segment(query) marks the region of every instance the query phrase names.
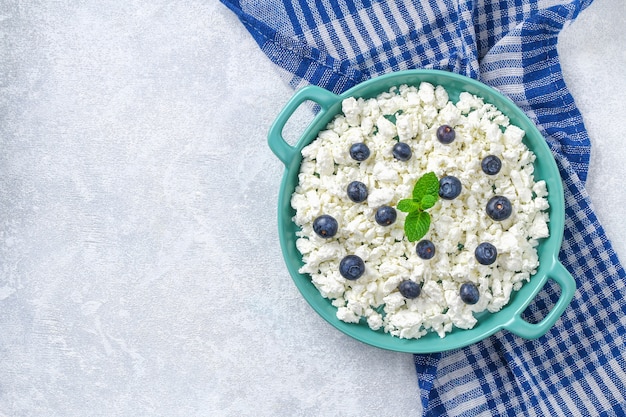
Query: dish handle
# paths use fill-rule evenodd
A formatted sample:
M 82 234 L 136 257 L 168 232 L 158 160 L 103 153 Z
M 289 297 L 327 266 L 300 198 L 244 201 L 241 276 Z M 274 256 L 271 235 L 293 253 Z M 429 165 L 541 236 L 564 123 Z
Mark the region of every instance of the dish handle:
M 547 275 L 561 287 L 561 293 L 557 302 L 546 316 L 539 323 L 530 323 L 523 319 L 521 316 L 527 305 L 520 309 L 504 327 L 511 332 L 525 339 L 535 339 L 544 335 L 556 322 L 561 316 L 573 298 L 576 288 L 576 284 L 573 278 L 567 269 L 557 260 L 555 260 L 553 266 Z
M 270 129 L 268 135 L 268 144 L 273 153 L 286 165 L 290 163 L 296 153 L 301 151 L 295 147 L 290 145 L 283 137 L 283 130 L 286 124 L 293 114 L 301 104 L 308 100 L 312 101 L 320 106 L 320 110 L 315 116 L 309 126 L 316 124 L 319 120 L 323 118 L 329 109 L 340 100 L 339 96 L 329 91 L 314 85 L 308 85 L 295 93 L 279 114 Z

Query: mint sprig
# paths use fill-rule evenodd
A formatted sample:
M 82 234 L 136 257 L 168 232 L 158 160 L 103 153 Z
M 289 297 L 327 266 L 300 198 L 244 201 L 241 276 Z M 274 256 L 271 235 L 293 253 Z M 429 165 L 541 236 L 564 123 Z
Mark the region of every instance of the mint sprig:
M 397 205 L 397 209 L 408 214 L 405 220 L 404 227 L 405 233 L 409 241 L 412 242 L 419 240 L 428 232 L 431 221 L 430 214 L 424 211 L 434 206 L 438 199 L 439 181 L 434 171 L 425 174 L 417 180 L 412 193 L 412 198 L 400 200 Z

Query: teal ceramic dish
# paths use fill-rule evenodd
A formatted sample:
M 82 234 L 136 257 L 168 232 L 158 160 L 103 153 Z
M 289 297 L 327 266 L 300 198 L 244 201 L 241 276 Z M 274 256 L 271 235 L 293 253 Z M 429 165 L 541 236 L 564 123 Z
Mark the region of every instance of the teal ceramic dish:
M 564 228 L 564 199 L 561 179 L 553 156 L 537 128 L 513 102 L 495 90 L 475 80 L 448 72 L 433 70 L 409 70 L 388 74 L 369 80 L 355 86 L 341 95 L 337 95 L 315 86 L 308 86 L 296 92 L 277 117 L 269 132 L 268 143 L 272 151 L 286 165 L 278 199 L 278 218 L 279 238 L 285 262 L 293 281 L 305 299 L 318 314 L 343 333 L 365 343 L 388 350 L 415 353 L 433 353 L 464 347 L 482 340 L 500 330 L 507 330 L 525 339 L 535 339 L 545 334 L 557 321 L 571 301 L 576 288 L 575 281 L 558 259 Z M 534 175 L 536 179 L 546 181 L 549 194 L 550 236 L 542 241 L 538 247 L 540 263 L 537 273 L 516 292 L 512 294 L 509 304 L 497 313 L 484 312 L 477 315 L 478 322 L 474 328 L 467 330 L 455 329 L 442 339 L 433 331 L 418 339 L 401 339 L 383 332 L 371 330 L 366 323 L 352 324 L 340 321 L 336 316 L 336 309 L 328 299 L 322 297 L 311 281 L 310 276 L 297 272 L 303 263 L 296 246 L 296 233 L 298 229 L 292 220 L 295 212 L 289 203 L 298 181 L 298 175 L 302 158 L 301 150 L 316 138 L 318 134 L 341 109 L 341 101 L 349 97 L 371 98 L 401 84 L 416 85 L 423 81 L 445 87 L 452 101 L 456 102 L 460 93 L 466 91 L 483 98 L 485 102 L 493 104 L 508 117 L 512 123 L 526 131 L 524 142 L 536 155 Z M 561 287 L 560 299 L 539 323 L 529 323 L 520 316 L 549 278 Z M 283 129 L 298 107 L 309 100 L 318 104 L 320 110 L 295 144 L 290 144 L 283 138 Z

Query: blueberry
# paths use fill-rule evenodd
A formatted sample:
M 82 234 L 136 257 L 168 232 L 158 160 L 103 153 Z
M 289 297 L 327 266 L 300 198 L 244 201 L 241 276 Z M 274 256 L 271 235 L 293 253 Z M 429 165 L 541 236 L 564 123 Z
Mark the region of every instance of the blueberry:
M 448 125 L 441 125 L 437 130 L 436 134 L 437 138 L 441 143 L 445 144 L 449 144 L 453 142 L 455 138 L 455 132 L 453 128 Z
M 439 196 L 444 199 L 451 200 L 457 197 L 461 192 L 461 183 L 459 179 L 453 176 L 446 176 L 441 178 L 439 182 Z
M 351 280 L 355 280 L 362 276 L 365 271 L 365 265 L 363 260 L 359 256 L 355 255 L 348 255 L 341 260 L 339 268 L 340 274 L 346 279 Z
M 382 226 L 388 226 L 392 224 L 396 221 L 397 215 L 395 208 L 385 205 L 378 208 L 375 215 L 375 219 L 378 224 Z
M 483 159 L 481 163 L 481 167 L 484 173 L 488 175 L 496 175 L 500 170 L 502 166 L 502 162 L 497 156 L 493 155 L 489 155 Z
M 507 219 L 512 213 L 512 208 L 511 203 L 507 197 L 501 196 L 493 196 L 488 202 L 486 206 L 486 211 L 489 217 L 496 221 L 501 221 Z
M 367 159 L 370 155 L 370 150 L 365 143 L 359 142 L 351 145 L 350 150 L 350 155 L 354 160 L 359 161 L 363 161 Z
M 354 202 L 358 203 L 362 202 L 366 200 L 368 196 L 368 192 L 367 188 L 365 184 L 359 181 L 353 181 L 348 185 L 347 190 L 347 194 L 350 199 Z
M 393 157 L 400 161 L 406 161 L 410 159 L 412 155 L 412 153 L 411 149 L 409 145 L 403 142 L 399 142 L 394 145 L 394 146 L 392 150 Z
M 477 303 L 479 299 L 479 291 L 476 285 L 470 282 L 467 282 L 461 285 L 459 294 L 461 299 L 464 303 L 472 305 Z
M 435 245 L 429 240 L 425 239 L 418 242 L 416 246 L 416 251 L 418 256 L 423 259 L 427 260 L 433 258 L 435 254 Z
M 495 262 L 497 255 L 497 251 L 496 247 L 492 244 L 487 242 L 483 242 L 478 245 L 475 250 L 475 256 L 478 262 L 483 265 L 489 265 Z
M 323 238 L 329 238 L 333 237 L 336 233 L 338 229 L 338 224 L 335 218 L 329 215 L 324 214 L 318 217 L 314 220 L 313 225 L 313 229 L 316 234 Z
M 405 280 L 398 285 L 399 292 L 406 298 L 411 299 L 417 298 L 421 292 L 421 288 L 419 284 L 413 281 L 409 280 Z

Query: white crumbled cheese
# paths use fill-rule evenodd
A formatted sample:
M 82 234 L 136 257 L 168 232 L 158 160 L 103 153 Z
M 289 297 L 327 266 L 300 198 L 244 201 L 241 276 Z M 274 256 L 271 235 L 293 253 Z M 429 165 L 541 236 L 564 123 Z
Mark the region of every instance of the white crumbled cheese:
M 370 207 L 377 208 L 377 207 L 391 203 L 395 195 L 394 190 L 392 189 L 373 189 L 369 194 L 367 199 L 367 203 Z
M 454 328 L 471 329 L 477 322 L 475 314 L 484 311 L 497 312 L 509 302 L 512 292 L 518 290 L 538 269 L 539 261 L 536 247 L 541 239 L 549 236 L 548 193 L 545 181 L 535 181 L 533 176 L 535 155 L 523 144 L 524 130 L 510 124 L 508 118 L 492 105 L 469 93 L 462 91 L 457 102 L 453 104 L 444 88 L 423 82 L 418 86 L 400 86 L 371 99 L 347 98 L 342 103 L 342 110 L 302 152 L 303 158 L 296 188 L 291 200 L 295 213 L 293 220 L 299 227 L 296 244 L 304 263 L 300 271 L 309 275 L 322 296 L 331 299 L 340 320 L 350 323 L 365 322 L 372 330 L 385 332 L 401 338 L 418 338 L 432 331 L 443 337 Z M 417 256 L 414 242 L 409 242 L 404 233 L 405 213 L 397 211 L 397 221 L 389 226 L 379 226 L 374 219 L 376 209 L 383 205 L 395 206 L 401 199 L 410 198 L 415 182 L 430 170 L 440 178 L 446 175 L 456 176 L 462 182 L 462 193 L 453 200 L 440 199 L 429 211 L 432 224 L 424 238 L 435 243 L 436 255 L 426 261 Z M 494 195 L 505 195 L 512 203 L 513 215 L 498 223 L 485 214 L 485 203 Z M 362 258 L 366 266 L 364 275 L 353 281 L 346 280 L 339 272 L 339 262 L 350 253 Z M 313 220 L 323 214 L 331 215 L 338 221 L 339 229 L 334 237 L 325 240 L 313 233 Z M 474 249 L 482 242 L 489 242 L 497 248 L 498 257 L 492 265 L 481 265 L 474 256 Z M 357 179 L 368 187 L 368 199 L 361 203 L 354 203 L 347 197 L 346 186 Z M 479 301 L 472 305 L 464 304 L 458 292 L 464 282 L 473 282 L 480 291 Z M 498 174 L 489 177 L 481 170 L 480 161 L 489 154 L 501 158 L 502 168 Z M 408 299 L 399 294 L 398 285 L 405 280 L 412 280 L 421 285 L 421 293 L 416 299 Z M 370 157 L 361 163 L 349 156 L 350 145 L 363 141 L 370 149 Z M 442 123 L 454 127 L 456 138 L 451 144 L 441 144 L 436 137 L 436 130 Z M 392 146 L 399 141 L 407 143 L 412 151 L 412 158 L 404 162 L 393 159 Z

